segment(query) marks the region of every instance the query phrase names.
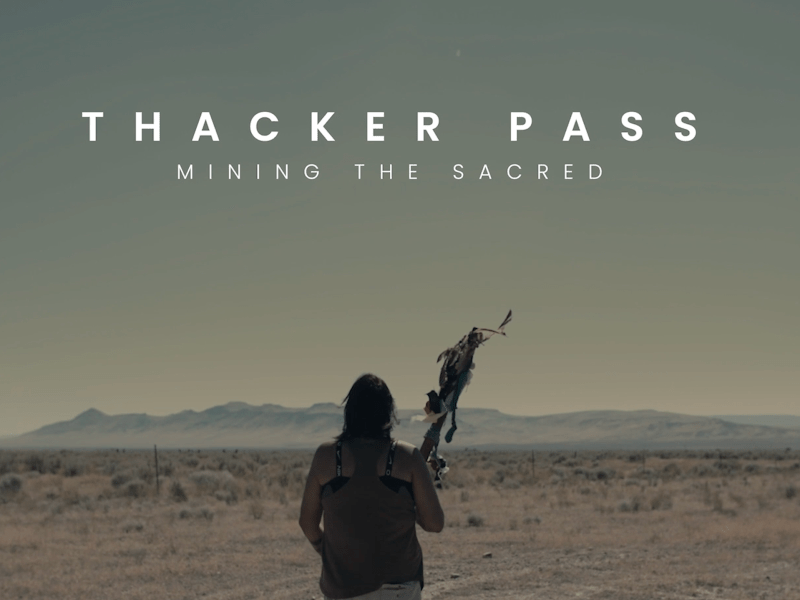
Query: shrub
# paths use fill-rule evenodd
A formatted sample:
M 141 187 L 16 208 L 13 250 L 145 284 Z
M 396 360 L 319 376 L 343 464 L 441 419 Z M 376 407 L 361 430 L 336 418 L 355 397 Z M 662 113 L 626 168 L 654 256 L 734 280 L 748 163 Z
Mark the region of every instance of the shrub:
M 126 521 L 123 525 L 123 530 L 125 533 L 129 533 L 133 531 L 140 532 L 144 530 L 144 526 L 141 522 L 135 521 Z
M 0 451 L 0 476 L 1 476 L 12 471 L 12 467 L 14 463 L 14 457 L 10 454 L 12 453 Z
M 247 475 L 247 467 L 240 462 L 233 462 L 229 463 L 221 462 L 220 465 L 220 470 L 226 470 L 235 476 L 239 477 L 243 477 Z
M 540 517 L 536 516 L 530 517 L 532 516 L 527 516 L 523 518 L 523 523 L 527 525 L 529 525 L 533 523 L 538 524 L 536 525 L 541 524 L 542 521 Z
M 710 496 L 706 503 L 711 505 L 714 512 L 723 512 L 724 508 L 723 502 L 721 496 L 719 492 L 713 492 Z
M 26 466 L 29 471 L 36 471 L 42 474 L 46 473 L 46 470 L 44 458 L 40 453 L 34 453 L 27 456 L 24 462 Z
M 467 518 L 467 527 L 480 527 L 484 525 L 484 520 L 481 516 L 474 514 L 470 514 Z
M 21 490 L 23 483 L 22 478 L 18 475 L 10 473 L 0 477 L 0 497 L 5 498 L 9 498 L 17 495 Z
M 705 464 L 698 464 L 693 467 L 690 471 L 691 475 L 698 477 L 707 477 L 717 475 L 720 473 L 715 468 L 709 465 Z
M 132 498 L 139 498 L 145 496 L 145 482 L 141 480 L 132 480 L 127 483 L 125 487 L 125 495 Z
M 65 477 L 76 477 L 82 475 L 85 471 L 85 464 L 76 461 L 72 461 L 64 466 L 63 473 Z
M 729 491 L 727 496 L 736 504 L 738 508 L 743 509 L 746 503 L 743 497 L 735 494 Z
M 116 489 L 122 486 L 131 481 L 132 477 L 129 473 L 123 473 L 125 472 L 116 474 L 112 477 L 111 482 L 112 486 Z
M 505 471 L 501 469 L 495 472 L 493 476 L 489 479 L 489 483 L 494 486 L 503 483 L 505 476 Z
M 262 503 L 257 501 L 251 502 L 249 507 L 250 513 L 253 517 L 253 518 L 257 520 L 261 519 L 264 513 L 264 507 Z
M 642 499 L 638 496 L 629 500 L 625 500 L 620 503 L 618 508 L 620 512 L 638 512 L 642 507 Z
M 714 463 L 713 466 L 716 470 L 722 473 L 729 474 L 737 473 L 740 469 L 740 465 L 737 461 L 733 460 L 719 460 Z
M 245 496 L 250 497 L 260 498 L 262 494 L 262 490 L 260 484 L 256 483 L 247 483 L 245 490 Z
M 178 480 L 173 480 L 170 485 L 169 492 L 172 499 L 177 502 L 184 502 L 188 500 L 188 498 L 184 488 Z
M 220 471 L 203 470 L 194 472 L 189 475 L 189 480 L 197 487 L 198 491 L 206 493 L 212 493 L 222 489 L 230 489 L 234 487 L 235 483 L 233 476 L 227 471 Z
M 668 510 L 672 508 L 673 504 L 672 496 L 665 492 L 661 491 L 655 496 L 651 500 L 651 510 Z
M 178 512 L 178 517 L 181 519 L 199 518 L 203 518 L 209 521 L 213 520 L 214 515 L 213 511 L 206 507 L 201 507 L 195 511 L 185 508 Z
M 138 479 L 142 480 L 148 484 L 152 484 L 154 480 L 154 475 L 152 469 L 148 466 L 144 466 L 139 468 L 138 473 Z
M 616 474 L 616 470 L 609 468 L 594 468 L 586 471 L 586 478 L 590 480 L 606 481 L 612 479 Z
M 34 471 L 43 474 L 57 474 L 61 468 L 61 460 L 58 456 L 50 455 L 46 455 L 40 452 L 34 452 L 26 456 L 21 462 L 28 471 Z
M 236 504 L 238 501 L 238 495 L 235 490 L 232 489 L 228 490 L 218 490 L 214 495 L 217 500 L 222 501 L 229 505 Z
M 635 469 L 633 473 L 629 474 L 630 478 L 644 479 L 653 480 L 657 478 L 656 472 L 652 469 L 639 466 Z
M 661 471 L 661 477 L 666 480 L 672 479 L 679 476 L 682 472 L 679 466 L 676 463 L 672 462 L 663 467 Z

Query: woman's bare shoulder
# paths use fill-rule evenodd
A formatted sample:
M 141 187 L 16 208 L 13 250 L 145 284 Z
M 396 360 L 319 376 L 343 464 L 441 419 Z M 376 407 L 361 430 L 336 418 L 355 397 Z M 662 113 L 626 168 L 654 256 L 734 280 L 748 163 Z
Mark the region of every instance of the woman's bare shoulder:
M 396 448 L 397 452 L 401 453 L 408 456 L 413 456 L 414 452 L 417 451 L 417 447 L 410 443 L 402 440 L 397 440 L 397 444 Z
M 335 447 L 338 441 L 334 439 L 323 443 L 319 445 L 316 452 L 332 452 Z
M 318 474 L 327 471 L 329 466 L 335 462 L 335 455 L 336 439 L 319 445 L 314 456 L 311 467 L 311 472 Z
M 323 443 L 319 445 L 316 451 L 315 456 L 316 460 L 317 459 L 335 456 L 335 449 L 337 444 L 337 440 L 332 440 Z

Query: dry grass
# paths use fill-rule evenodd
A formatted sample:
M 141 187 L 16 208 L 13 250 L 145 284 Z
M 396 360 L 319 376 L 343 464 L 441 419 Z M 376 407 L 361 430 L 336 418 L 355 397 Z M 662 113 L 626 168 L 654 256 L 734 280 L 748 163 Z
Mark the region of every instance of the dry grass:
M 440 535 L 419 533 L 426 560 L 426 598 L 684 598 L 701 597 L 786 599 L 800 597 L 800 453 L 623 453 L 619 452 L 537 453 L 533 471 L 531 453 L 463 451 L 449 454 L 451 470 L 440 493 L 448 525 Z M 295 522 L 311 452 L 174 451 L 159 453 L 160 494 L 156 494 L 152 452 L 25 452 L 0 452 L 0 598 L 222 598 L 318 598 L 319 561 Z

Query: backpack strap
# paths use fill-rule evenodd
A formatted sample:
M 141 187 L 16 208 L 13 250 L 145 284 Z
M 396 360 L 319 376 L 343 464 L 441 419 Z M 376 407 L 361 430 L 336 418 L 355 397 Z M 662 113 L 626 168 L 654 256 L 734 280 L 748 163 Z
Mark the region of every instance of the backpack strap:
M 397 440 L 393 440 L 390 446 L 389 452 L 388 452 L 385 472 L 385 476 L 391 476 L 394 461 L 394 457 L 397 444 Z
M 335 453 L 336 461 L 336 476 L 339 477 L 342 475 L 342 442 L 343 441 L 339 440 L 336 445 Z

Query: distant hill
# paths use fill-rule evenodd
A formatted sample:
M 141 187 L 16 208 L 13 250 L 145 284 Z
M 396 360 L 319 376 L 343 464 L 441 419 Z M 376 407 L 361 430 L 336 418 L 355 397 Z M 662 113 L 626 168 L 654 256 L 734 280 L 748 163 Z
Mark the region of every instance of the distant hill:
M 716 418 L 739 424 L 756 425 L 793 429 L 800 429 L 800 416 L 790 415 L 716 415 L 711 418 Z
M 0 448 L 146 448 L 156 444 L 164 448 L 312 448 L 341 431 L 342 408 L 334 404 L 317 404 L 307 408 L 289 408 L 273 404 L 255 406 L 239 402 L 218 406 L 199 412 L 189 410 L 166 416 L 152 416 L 145 414 L 107 415 L 95 409 L 87 410 L 69 421 L 55 423 L 23 435 L 0 440 Z M 731 418 L 705 417 L 653 411 L 590 411 L 531 417 L 509 415 L 492 409 L 464 408 L 457 412 L 458 429 L 451 447 L 510 447 L 548 449 L 724 449 L 800 447 L 800 429 L 734 422 Z M 395 436 L 419 445 L 428 425 L 410 419 L 417 411 L 401 410 Z

